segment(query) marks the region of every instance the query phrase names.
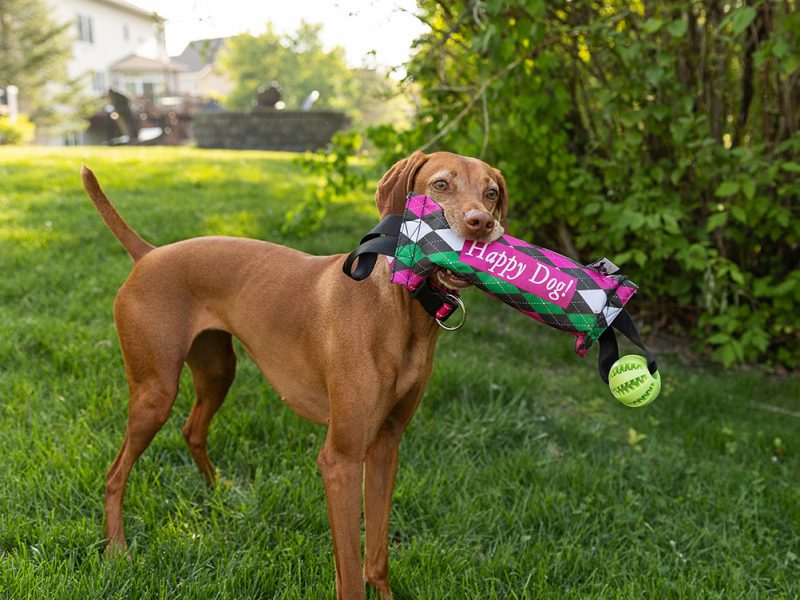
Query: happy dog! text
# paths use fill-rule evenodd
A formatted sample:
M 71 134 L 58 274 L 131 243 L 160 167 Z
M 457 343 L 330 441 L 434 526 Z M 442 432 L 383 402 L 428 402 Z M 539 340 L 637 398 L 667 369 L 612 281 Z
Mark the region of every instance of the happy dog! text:
M 564 309 L 568 307 L 576 289 L 576 279 L 557 269 L 553 269 L 542 262 L 502 243 L 494 242 L 490 243 L 475 241 L 466 241 L 459 257 L 460 262 L 489 273 L 541 298 L 547 299 Z

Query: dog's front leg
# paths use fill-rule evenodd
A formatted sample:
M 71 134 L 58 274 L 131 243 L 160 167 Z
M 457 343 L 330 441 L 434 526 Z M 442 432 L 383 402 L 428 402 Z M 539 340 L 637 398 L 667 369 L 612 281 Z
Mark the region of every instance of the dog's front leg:
M 337 600 L 364 600 L 365 590 L 361 572 L 361 546 L 360 537 L 361 503 L 364 461 L 364 453 L 338 443 L 333 423 L 329 427 L 328 436 L 318 456 L 317 464 L 323 479 L 333 540 L 336 574 Z
M 400 403 L 397 404 L 383 424 L 367 450 L 365 459 L 364 504 L 366 539 L 365 546 L 364 579 L 378 591 L 382 600 L 390 600 L 392 596 L 388 575 L 388 549 L 389 527 L 392 499 L 399 459 L 399 447 L 403 433 L 414 414 L 421 399 L 430 368 Z
M 378 591 L 382 600 L 390 600 L 392 596 L 388 575 L 388 538 L 392 496 L 398 464 L 400 438 L 403 431 L 382 430 L 367 451 L 365 462 L 364 502 L 366 535 L 364 573 L 364 579 Z

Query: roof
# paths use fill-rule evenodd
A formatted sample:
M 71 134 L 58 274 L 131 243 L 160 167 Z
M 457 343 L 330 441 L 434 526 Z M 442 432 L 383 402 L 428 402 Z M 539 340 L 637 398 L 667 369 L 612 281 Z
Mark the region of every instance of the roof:
M 113 71 L 153 72 L 163 73 L 170 65 L 164 63 L 164 62 L 140 56 L 135 54 L 131 54 L 121 59 L 110 65 L 109 69 Z M 173 65 L 172 70 L 176 70 Z
M 217 55 L 221 49 L 225 47 L 226 42 L 226 38 L 215 38 L 211 39 L 199 40 L 190 42 L 179 56 L 171 57 L 171 63 L 184 66 L 187 71 L 194 72 L 199 71 L 205 67 L 215 63 Z
M 121 9 L 139 16 L 147 17 L 151 17 L 155 16 L 158 20 L 164 20 L 153 11 L 147 10 L 124 0 L 94 0 L 97 2 L 120 9 Z

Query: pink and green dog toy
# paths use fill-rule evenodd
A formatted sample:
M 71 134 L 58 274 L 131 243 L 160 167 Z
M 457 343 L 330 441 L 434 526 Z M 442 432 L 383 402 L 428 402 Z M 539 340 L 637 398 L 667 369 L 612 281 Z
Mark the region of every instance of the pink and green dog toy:
M 404 286 L 445 329 L 456 329 L 442 324 L 463 304 L 456 293 L 439 287 L 431 276 L 439 269 L 446 269 L 533 319 L 575 336 L 575 350 L 582 357 L 596 340 L 600 344 L 599 367 L 601 378 L 609 384 L 613 395 L 627 406 L 643 406 L 653 401 L 660 391 L 660 379 L 654 355 L 643 343 L 636 327 L 624 308 L 639 289 L 609 261 L 604 259 L 585 266 L 555 252 L 506 235 L 491 243 L 460 239 L 448 225 L 442 207 L 426 196 L 409 194 L 404 216 L 391 215 L 382 220 L 345 262 L 344 273 L 359 281 L 370 275 L 379 253 L 392 256 L 392 283 Z M 632 354 L 620 358 L 614 330 L 618 330 L 644 351 L 646 358 Z

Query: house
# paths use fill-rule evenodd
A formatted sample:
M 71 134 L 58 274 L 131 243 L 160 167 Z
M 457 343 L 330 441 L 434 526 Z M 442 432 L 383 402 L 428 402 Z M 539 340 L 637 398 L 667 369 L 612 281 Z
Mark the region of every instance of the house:
M 218 68 L 218 59 L 225 50 L 226 39 L 220 38 L 190 42 L 181 55 L 169 59 L 166 49 L 163 20 L 158 14 L 148 11 L 123 0 L 50 0 L 55 20 L 64 23 L 71 22 L 74 40 L 72 56 L 68 64 L 68 72 L 71 79 L 85 77 L 87 92 L 105 96 L 111 87 L 130 96 L 152 101 L 168 96 L 190 96 L 197 100 L 217 99 L 228 94 L 234 85 Z
M 233 88 L 233 82 L 218 67 L 219 59 L 226 49 L 226 38 L 216 38 L 190 42 L 179 56 L 172 56 L 171 61 L 175 75 L 176 89 L 179 94 L 203 100 L 214 99 L 218 100 L 222 97 L 227 96 Z
M 57 21 L 73 23 L 74 41 L 72 57 L 68 65 L 70 78 L 85 77 L 87 90 L 99 95 L 106 94 L 110 86 L 134 96 L 154 98 L 170 93 L 174 87 L 173 68 L 170 64 L 166 49 L 163 24 L 163 20 L 158 15 L 121 0 L 50 0 Z

